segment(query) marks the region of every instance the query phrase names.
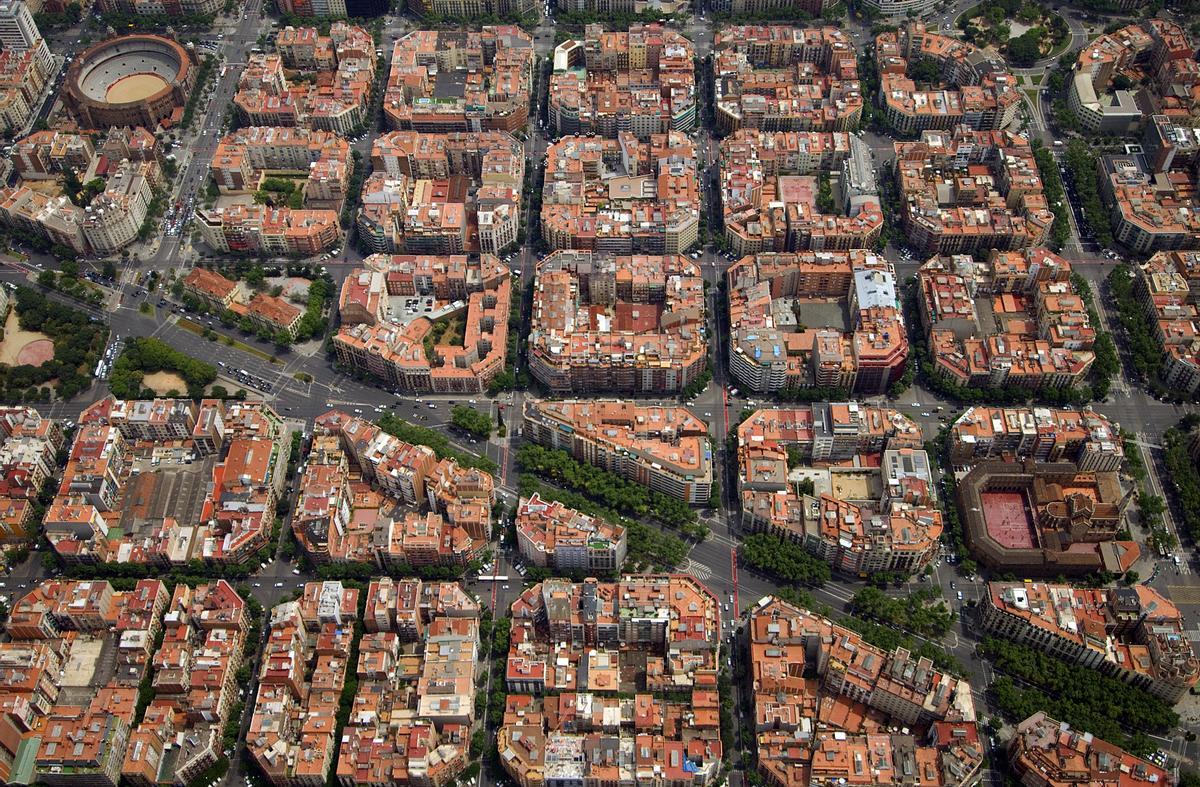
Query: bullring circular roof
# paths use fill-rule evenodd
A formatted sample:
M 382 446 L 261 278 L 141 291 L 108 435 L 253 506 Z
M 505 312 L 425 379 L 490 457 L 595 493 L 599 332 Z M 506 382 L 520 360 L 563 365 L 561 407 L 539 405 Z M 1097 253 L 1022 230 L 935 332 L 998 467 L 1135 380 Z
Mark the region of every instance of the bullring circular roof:
M 184 79 L 191 65 L 187 52 L 176 42 L 165 37 L 134 34 L 113 39 L 97 44 L 85 51 L 72 66 L 71 81 L 77 93 L 95 103 L 118 105 L 143 101 L 152 97 Z

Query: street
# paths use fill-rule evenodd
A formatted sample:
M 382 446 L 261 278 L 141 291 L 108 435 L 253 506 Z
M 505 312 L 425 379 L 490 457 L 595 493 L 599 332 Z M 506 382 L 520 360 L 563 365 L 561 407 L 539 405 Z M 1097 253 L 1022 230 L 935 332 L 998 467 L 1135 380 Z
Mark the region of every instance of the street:
M 498 465 L 497 491 L 510 512 L 517 499 L 516 454 L 524 404 L 537 393 L 520 389 L 489 399 L 481 394 L 396 394 L 338 369 L 319 341 L 285 351 L 208 317 L 182 312 L 172 299 L 144 314 L 132 292 L 139 276 L 155 270 L 165 277 L 185 271 L 196 256 L 187 229 L 121 261 L 121 275 L 104 308 L 94 309 L 53 291 L 47 297 L 105 320 L 120 337 L 153 337 L 190 356 L 218 366 L 220 385 L 269 402 L 294 429 L 309 430 L 315 418 L 335 408 L 373 420 L 385 412 L 445 434 L 457 449 L 487 456 Z M 744 536 L 735 474 L 738 462 L 725 445 L 743 410 L 772 405 L 768 397 L 731 393 L 738 383 L 728 374 L 729 314 L 716 306 L 721 282 L 731 262 L 711 243 L 701 248 L 695 261 L 708 285 L 708 334 L 711 338 L 712 383 L 686 406 L 708 424 L 721 496 L 719 507 L 701 517 L 711 531 L 707 540 L 689 544 L 687 559 L 676 569 L 700 580 L 735 613 L 721 625 L 735 630 L 747 609 L 780 585 L 739 562 L 738 550 Z M 168 204 L 200 200 L 217 142 L 250 47 L 272 23 L 261 15 L 264 0 L 251 0 L 226 22 L 218 54 L 228 70 L 215 78 L 211 97 L 197 114 Z M 1163 434 L 1196 407 L 1163 403 L 1132 382 L 1123 365 L 1107 399 L 1092 406 L 1135 436 L 1134 444 L 1148 470 L 1148 492 L 1170 498 L 1171 490 L 1163 459 Z M 980 709 L 987 709 L 986 688 L 992 677 L 989 665 L 974 654 L 981 633 L 974 607 L 986 591 L 984 577 L 964 577 L 951 562 L 939 560 L 928 583 L 916 580 L 887 591 L 895 596 L 928 586 L 939 588 L 958 618 L 940 645 L 963 665 Z M 1184 612 L 1192 645 L 1200 641 L 1200 563 L 1190 545 L 1179 550 L 1183 565 L 1145 551 L 1138 568 L 1142 580 L 1169 597 Z M 1104 278 L 1115 264 L 1078 231 L 1083 217 L 1077 204 L 1069 204 L 1070 236 L 1063 255 L 1092 287 L 1103 327 L 1117 336 L 1118 324 L 1104 298 Z M 915 385 L 887 404 L 919 424 L 928 441 L 966 409 L 927 388 L 919 377 Z M 469 576 L 463 584 L 498 616 L 503 616 L 526 585 L 514 567 L 515 545 L 494 543 L 494 574 L 510 578 L 490 581 Z M 282 543 L 271 561 L 247 579 L 255 598 L 268 610 L 316 576 L 285 557 Z M 717 167 L 720 139 L 703 129 L 696 140 L 709 227 L 720 227 Z M 476 442 L 450 427 L 451 411 L 459 404 L 503 418 L 507 434 Z M 523 218 L 526 239 L 511 264 L 521 298 L 532 287 L 538 264 L 539 217 L 529 212 Z M 846 614 L 853 594 L 868 584 L 858 578 L 835 575 L 834 582 L 806 590 L 838 615 Z M 31 253 L 28 261 L 0 256 L 0 281 L 33 287 L 38 270 L 55 268 L 53 258 Z M 36 405 L 42 414 L 59 419 L 77 419 L 82 410 L 109 392 L 101 379 L 87 393 L 70 401 Z M 47 576 L 37 551 L 7 576 L 7 593 L 23 592 Z M 700 59 L 712 53 L 714 24 L 697 9 L 682 29 L 693 38 Z M 338 257 L 324 262 L 336 288 L 364 258 L 348 237 Z M 526 165 L 531 172 L 544 165 L 548 132 L 533 118 L 527 128 Z M 1052 145 L 1043 95 L 1027 99 L 1030 136 Z M 864 135 L 878 170 L 892 165 L 894 140 L 868 131 Z M 915 274 L 921 262 L 904 258 L 904 249 L 892 243 L 883 251 L 901 283 Z M 1200 747 L 1184 739 L 1182 730 L 1163 744 L 1175 757 L 1193 766 L 1200 763 Z M 545 58 L 554 48 L 553 20 L 542 20 L 533 33 L 536 54 Z M 945 32 L 976 0 L 960 0 L 928 21 Z M 382 49 L 390 59 L 391 41 L 414 25 L 400 15 L 385 19 Z M 1086 43 L 1087 30 L 1070 12 L 1070 53 Z M 239 787 L 247 773 L 241 757 L 234 757 L 224 784 Z M 377 118 L 370 132 L 352 147 L 368 162 L 372 140 L 380 131 Z M 846 26 L 857 41 L 868 42 L 871 23 L 851 19 Z M 1039 78 L 1058 58 L 1047 57 L 1017 74 Z M 677 396 L 639 398 L 640 403 L 680 404 Z M 1168 505 L 1163 524 L 1176 536 L 1175 517 Z M 236 369 L 271 387 L 240 382 Z M 520 335 L 529 336 L 530 315 L 524 312 Z M 169 297 L 161 290 L 147 297 L 152 304 Z M 252 704 L 248 701 L 241 732 L 244 736 Z M 252 700 L 257 683 L 245 688 Z

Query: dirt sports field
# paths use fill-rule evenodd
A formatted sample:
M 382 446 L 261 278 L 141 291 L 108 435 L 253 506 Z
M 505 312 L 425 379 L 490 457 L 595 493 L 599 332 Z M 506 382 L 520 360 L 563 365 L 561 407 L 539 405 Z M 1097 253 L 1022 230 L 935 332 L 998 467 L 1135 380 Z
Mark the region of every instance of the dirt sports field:
M 160 395 L 164 395 L 169 391 L 174 390 L 182 393 L 188 389 L 186 383 L 177 373 L 161 371 L 145 375 L 143 379 L 143 385 L 153 390 Z
M 54 346 L 52 340 L 45 335 L 37 332 L 25 331 L 20 328 L 16 312 L 14 308 L 9 312 L 4 329 L 4 338 L 0 345 L 0 362 L 12 366 L 22 365 L 39 366 L 52 359 L 54 355 Z

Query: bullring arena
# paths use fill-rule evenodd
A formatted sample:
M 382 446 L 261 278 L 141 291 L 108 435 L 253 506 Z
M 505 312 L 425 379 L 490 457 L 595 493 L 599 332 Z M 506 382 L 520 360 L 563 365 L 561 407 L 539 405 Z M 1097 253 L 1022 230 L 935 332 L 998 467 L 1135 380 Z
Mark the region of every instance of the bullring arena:
M 142 126 L 152 129 L 160 125 L 169 125 L 182 111 L 194 81 L 195 69 L 191 56 L 178 42 L 162 36 L 143 34 L 132 34 L 101 42 L 84 51 L 71 66 L 66 81 L 64 93 L 67 105 L 82 127 L 99 129 L 114 126 Z

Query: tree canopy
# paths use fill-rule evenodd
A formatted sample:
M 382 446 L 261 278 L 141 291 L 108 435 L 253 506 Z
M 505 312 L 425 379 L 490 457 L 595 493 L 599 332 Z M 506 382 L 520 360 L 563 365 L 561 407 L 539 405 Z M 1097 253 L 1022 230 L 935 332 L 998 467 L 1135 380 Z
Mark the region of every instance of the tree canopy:
M 1009 40 L 1006 50 L 1009 60 L 1016 66 L 1025 67 L 1033 65 L 1041 56 L 1041 40 L 1047 31 L 1040 27 L 1033 27 L 1020 36 Z
M 1026 646 L 995 638 L 987 638 L 979 647 L 980 653 L 992 660 L 999 675 L 989 689 L 1004 716 L 1011 721 L 1021 720 L 1040 710 L 1078 730 L 1089 732 L 1140 756 L 1145 756 L 1158 747 L 1146 734 L 1163 734 L 1178 725 L 1179 717 L 1168 704 L 1147 692 L 1090 668 L 1066 662 Z
M 432 429 L 412 424 L 394 415 L 385 413 L 376 423 L 384 431 L 408 443 L 424 445 L 432 449 L 439 458 L 452 458 L 462 466 L 476 468 L 495 475 L 499 468 L 494 461 L 486 457 L 453 448 L 446 436 Z
M 546 448 L 533 444 L 525 444 L 517 451 L 517 462 L 522 471 L 536 473 L 567 489 L 579 492 L 603 506 L 635 518 L 652 516 L 662 524 L 679 530 L 688 536 L 702 540 L 708 536 L 708 528 L 697 521 L 696 513 L 683 501 L 652 490 L 607 471 L 578 462 L 564 451 Z
M 812 555 L 799 545 L 774 535 L 761 533 L 748 536 L 743 540 L 741 558 L 747 565 L 781 580 L 814 586 L 819 586 L 830 580 L 831 572 L 828 564 Z
M 948 632 L 956 616 L 932 588 L 921 588 L 905 597 L 892 598 L 876 587 L 866 587 L 854 594 L 850 602 L 852 610 L 858 615 L 873 619 L 888 625 L 899 627 L 927 637 L 942 637 Z
M 28 288 L 17 288 L 14 306 L 21 330 L 40 332 L 52 340 L 55 349 L 52 359 L 38 366 L 25 364 L 14 366 L 0 365 L 0 398 L 9 403 L 47 399 L 50 390 L 43 385 L 57 379 L 56 389 L 59 396 L 67 400 L 91 386 L 92 375 L 108 338 L 108 328 L 101 322 L 92 322 L 85 313 L 48 298 L 42 293 Z
M 451 410 L 451 423 L 455 427 L 481 439 L 487 439 L 491 435 L 494 424 L 490 417 L 467 405 L 458 405 Z
M 163 371 L 176 373 L 185 381 L 189 398 L 199 398 L 203 396 L 207 387 L 217 379 L 216 368 L 211 364 L 197 360 L 160 340 L 148 337 L 137 337 L 130 340 L 115 363 L 109 380 L 112 393 L 119 398 L 137 398 L 145 396 L 154 396 L 154 392 L 142 387 L 145 374 Z

